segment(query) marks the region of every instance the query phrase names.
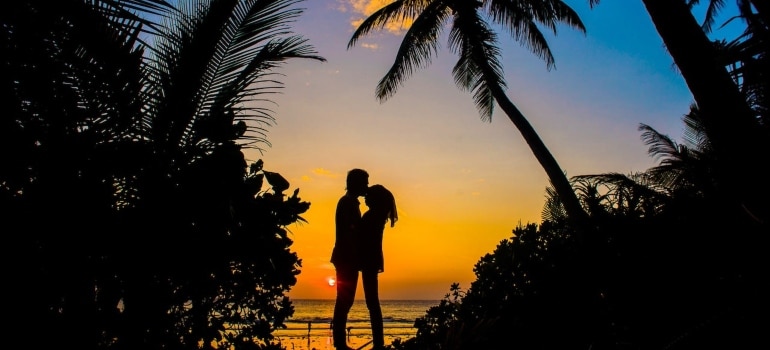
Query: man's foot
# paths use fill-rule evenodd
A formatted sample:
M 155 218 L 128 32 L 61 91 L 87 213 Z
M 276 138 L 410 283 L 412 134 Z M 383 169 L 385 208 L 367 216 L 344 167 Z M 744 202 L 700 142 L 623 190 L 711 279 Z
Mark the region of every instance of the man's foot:
M 357 350 L 346 345 L 341 345 L 339 346 L 335 346 L 335 349 L 338 350 Z

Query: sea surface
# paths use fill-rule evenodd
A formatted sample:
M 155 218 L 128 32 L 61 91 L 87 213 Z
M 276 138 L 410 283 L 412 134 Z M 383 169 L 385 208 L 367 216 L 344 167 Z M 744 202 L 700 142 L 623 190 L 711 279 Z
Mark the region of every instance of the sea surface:
M 298 299 L 292 301 L 295 309 L 294 316 L 285 322 L 287 328 L 273 332 L 274 336 L 284 344 L 288 350 L 313 349 L 331 349 L 331 324 L 335 300 Z M 384 333 L 387 345 L 397 338 L 404 340 L 412 337 L 417 333 L 414 324 L 416 318 L 425 316 L 427 310 L 431 307 L 439 304 L 439 300 L 380 300 L 383 317 Z M 356 348 L 363 346 L 371 340 L 371 328 L 368 311 L 364 300 L 356 300 L 348 316 L 348 344 Z

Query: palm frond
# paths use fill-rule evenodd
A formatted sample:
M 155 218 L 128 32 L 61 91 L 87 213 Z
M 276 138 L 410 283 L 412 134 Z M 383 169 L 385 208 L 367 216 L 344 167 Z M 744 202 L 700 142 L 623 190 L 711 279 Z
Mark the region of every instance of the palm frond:
M 357 27 L 347 45 L 348 49 L 352 48 L 358 41 L 358 40 L 374 31 L 382 30 L 390 23 L 402 23 L 408 20 L 416 18 L 424 11 L 430 1 L 428 0 L 396 0 L 384 6 L 370 15 Z
M 658 165 L 647 170 L 647 174 L 661 185 L 671 191 L 687 191 L 691 193 L 702 193 L 712 191 L 714 187 L 713 161 L 708 141 L 704 134 L 699 134 L 703 129 L 696 117 L 698 113 L 691 113 L 689 117 L 685 117 L 685 122 L 689 123 L 687 129 L 694 128 L 685 133 L 691 133 L 693 148 L 677 144 L 669 138 L 658 133 L 647 126 L 640 127 L 640 131 L 645 129 L 644 138 L 650 146 L 650 153 L 660 160 Z
M 137 11 L 153 15 L 161 15 L 174 9 L 173 5 L 164 0 L 89 0 L 95 3 L 102 2 L 109 4 L 116 9 L 119 8 Z
M 648 145 L 648 153 L 653 159 L 657 160 L 664 159 L 674 154 L 676 154 L 679 148 L 678 144 L 668 136 L 660 133 L 648 125 L 644 124 L 640 124 L 638 128 L 642 133 L 641 137 L 645 145 Z
M 576 12 L 568 5 L 560 0 L 543 0 L 535 1 L 517 2 L 494 0 L 486 0 L 489 13 L 495 23 L 500 24 L 507 28 L 513 28 L 517 26 L 517 22 L 532 20 L 540 23 L 548 28 L 555 34 L 557 30 L 557 25 L 561 23 L 585 33 L 586 29 L 582 21 Z
M 708 0 L 708 4 L 702 25 L 703 30 L 707 33 L 711 32 L 712 28 L 719 13 L 725 5 L 725 0 Z M 687 4 L 691 7 L 700 3 L 700 0 L 689 0 Z
M 692 103 L 690 107 L 690 112 L 684 115 L 683 120 L 685 127 L 683 133 L 683 139 L 689 148 L 697 150 L 700 152 L 704 152 L 710 150 L 710 144 L 705 125 L 700 114 L 700 112 L 696 104 Z
M 491 121 L 495 100 L 489 87 L 495 85 L 501 88 L 506 87 L 502 66 L 499 61 L 501 53 L 497 45 L 497 36 L 479 15 L 475 8 L 467 8 L 463 10 L 455 10 L 454 21 L 449 37 L 449 48 L 459 55 L 459 59 L 453 69 L 453 74 L 456 85 L 464 90 L 473 92 L 474 101 L 483 121 Z
M 271 103 L 268 99 L 258 97 L 263 95 L 277 93 L 283 86 L 279 80 L 270 78 L 280 74 L 273 70 L 292 58 L 308 58 L 325 61 L 323 57 L 317 56 L 313 48 L 307 44 L 308 40 L 295 36 L 270 41 L 262 46 L 258 52 L 253 55 L 251 60 L 239 71 L 237 76 L 225 82 L 217 88 L 217 93 L 209 108 L 209 114 L 222 117 L 219 113 L 210 113 L 221 110 L 235 110 L 231 117 L 216 121 L 226 127 L 231 127 L 234 122 L 243 122 L 246 127 L 243 134 L 239 135 L 231 132 L 217 137 L 210 135 L 204 136 L 218 141 L 231 140 L 236 137 L 244 138 L 242 144 L 250 147 L 260 143 L 267 143 L 264 125 L 271 125 L 274 120 L 271 109 L 262 107 L 263 103 Z
M 140 28 L 145 32 L 152 35 L 160 33 L 161 29 L 157 20 L 174 11 L 175 7 L 167 1 L 163 0 L 79 0 L 90 4 L 93 8 L 98 10 L 103 16 L 124 29 L 132 27 L 123 27 L 124 20 L 136 21 L 141 24 Z
M 557 193 L 554 188 L 550 186 L 546 188 L 546 199 L 545 203 L 541 212 L 541 220 L 543 221 L 558 222 L 565 221 L 568 217 L 565 209 Z
M 431 62 L 432 56 L 438 52 L 438 42 L 444 23 L 449 16 L 449 7 L 442 1 L 432 1 L 420 14 L 414 21 L 412 25 L 407 31 L 397 53 L 393 65 L 378 83 L 376 89 L 376 96 L 382 102 L 393 96 L 399 86 L 419 68 L 426 68 Z
M 304 11 L 293 6 L 303 0 L 242 1 L 234 0 L 213 1 L 185 1 L 180 3 L 179 12 L 170 15 L 168 29 L 156 42 L 154 55 L 150 61 L 158 88 L 154 91 L 158 105 L 153 110 L 159 114 L 153 124 L 154 136 L 182 148 L 198 145 L 214 145 L 218 142 L 242 137 L 245 144 L 266 143 L 263 126 L 272 122 L 272 110 L 252 105 L 267 101 L 258 95 L 273 93 L 282 85 L 273 76 L 272 70 L 285 60 L 291 58 L 308 58 L 324 61 L 306 41 L 292 35 L 289 24 Z M 240 131 L 243 127 L 233 122 L 246 122 L 246 131 Z M 207 127 L 198 127 L 201 122 Z M 239 106 L 248 103 L 249 107 Z
M 555 35 L 559 22 L 585 33 L 585 26 L 575 11 L 560 0 L 550 0 L 519 2 L 488 0 L 488 10 L 493 21 L 501 25 L 508 30 L 512 38 L 528 49 L 538 57 L 544 60 L 548 69 L 552 69 L 555 65 L 555 60 L 546 40 L 537 23 L 549 28 Z
M 264 128 L 259 126 L 270 124 L 273 120 L 271 110 L 255 106 L 260 102 L 267 102 L 263 99 L 257 99 L 258 95 L 274 93 L 282 87 L 281 83 L 269 77 L 276 75 L 272 70 L 290 58 L 306 58 L 325 61 L 304 39 L 292 35 L 288 24 L 301 14 L 302 10 L 289 7 L 300 1 L 290 0 L 289 1 L 257 2 L 257 6 L 247 8 L 240 6 L 233 10 L 239 16 L 234 16 L 229 35 L 223 36 L 221 43 L 228 50 L 222 54 L 210 85 L 209 95 L 204 97 L 199 114 L 222 119 L 214 122 L 222 124 L 221 130 L 231 129 L 234 120 L 229 117 L 222 118 L 222 111 L 231 109 L 239 105 L 249 105 L 244 108 L 238 108 L 238 114 L 233 116 L 247 125 L 246 131 L 257 138 L 250 137 L 245 144 L 254 145 L 256 141 L 268 142 L 263 136 Z M 246 136 L 230 133 L 217 136 L 221 142 L 223 138 L 232 139 L 237 136 Z M 251 88 L 255 84 L 259 87 Z

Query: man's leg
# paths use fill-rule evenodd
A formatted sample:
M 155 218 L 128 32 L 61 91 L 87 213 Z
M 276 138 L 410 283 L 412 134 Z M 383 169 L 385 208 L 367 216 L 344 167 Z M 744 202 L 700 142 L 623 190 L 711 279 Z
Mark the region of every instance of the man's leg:
M 366 303 L 369 312 L 372 331 L 373 349 L 379 349 L 384 348 L 384 335 L 382 315 L 378 292 L 378 272 L 375 270 L 362 272 L 363 285 Z
M 349 269 L 336 269 L 336 285 L 337 293 L 332 323 L 332 331 L 334 346 L 339 349 L 348 349 L 346 338 L 346 324 L 349 311 L 353 304 L 358 281 L 358 271 Z

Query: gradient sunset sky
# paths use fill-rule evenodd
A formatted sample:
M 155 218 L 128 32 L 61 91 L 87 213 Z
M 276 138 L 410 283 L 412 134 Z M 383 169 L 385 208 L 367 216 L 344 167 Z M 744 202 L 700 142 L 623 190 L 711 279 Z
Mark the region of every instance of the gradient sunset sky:
M 366 37 L 349 51 L 346 46 L 357 23 L 386 0 L 307 0 L 299 5 L 306 9 L 293 28 L 308 40 L 328 62 L 292 60 L 280 69 L 285 86 L 280 95 L 273 95 L 276 123 L 268 128 L 267 138 L 271 144 L 264 152 L 246 151 L 248 161 L 264 159 L 266 170 L 278 172 L 291 182 L 290 192 L 299 187 L 300 198 L 312 204 L 303 217 L 309 222 L 289 226 L 294 250 L 303 261 L 297 285 L 288 293 L 294 299 L 333 299 L 336 291 L 327 281 L 335 272 L 329 260 L 334 242 L 334 211 L 337 200 L 344 193 L 346 172 L 353 168 L 367 169 L 371 184 L 383 184 L 395 194 L 400 217 L 395 227 L 384 229 L 385 272 L 380 275 L 380 299 L 441 299 L 455 281 L 465 290 L 474 279 L 473 265 L 510 234 L 518 224 L 539 223 L 549 179 L 514 126 L 498 107 L 490 123 L 481 121 L 470 94 L 456 88 L 450 71 L 458 58 L 446 48 L 446 36 L 440 42 L 441 50 L 429 69 L 417 71 L 388 102 L 380 103 L 375 97 L 375 86 L 392 63 L 402 35 L 385 32 Z M 569 176 L 613 172 L 629 173 L 642 171 L 654 165 L 636 127 L 642 122 L 680 141 L 683 117 L 693 100 L 639 0 L 606 0 L 591 10 L 587 0 L 567 1 L 588 27 L 585 35 L 563 25 L 556 35 L 546 32 L 557 66 L 549 72 L 544 62 L 499 31 L 509 97 L 524 113 Z M 360 286 L 356 298 L 364 298 Z

